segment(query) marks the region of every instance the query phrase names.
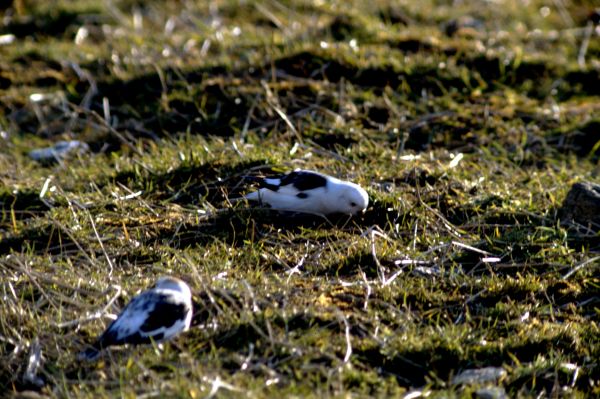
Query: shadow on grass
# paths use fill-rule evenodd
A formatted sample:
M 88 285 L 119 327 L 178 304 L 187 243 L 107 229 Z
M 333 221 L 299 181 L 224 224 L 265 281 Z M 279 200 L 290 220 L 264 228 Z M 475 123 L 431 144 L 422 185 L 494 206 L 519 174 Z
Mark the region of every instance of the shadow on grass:
M 449 74 L 441 74 L 437 67 L 428 67 L 424 66 L 407 71 L 397 70 L 389 66 L 361 68 L 338 59 L 324 52 L 316 51 L 303 51 L 298 53 L 282 57 L 275 61 L 275 67 L 291 75 L 306 78 L 319 78 L 334 82 L 344 79 L 357 85 L 382 88 L 386 86 L 397 87 L 404 82 L 409 86 L 412 93 L 419 95 L 423 90 L 431 92 L 435 96 L 441 96 L 451 88 L 461 91 L 481 86 L 474 75 L 490 83 L 486 89 L 491 90 L 495 89 L 494 82 L 512 86 L 520 86 L 527 81 L 539 81 L 541 76 L 547 84 L 536 84 L 529 88 L 530 94 L 538 97 L 546 94 L 543 90 L 547 89 L 558 76 L 563 75 L 564 84 L 561 84 L 559 96 L 564 100 L 576 95 L 596 95 L 600 92 L 590 84 L 586 86 L 586 82 L 597 80 L 599 72 L 595 70 L 565 72 L 560 68 L 546 62 L 524 61 L 506 66 L 505 61 L 499 57 L 490 57 L 483 55 L 462 55 L 456 60 L 459 65 L 463 65 L 474 72 L 470 81 L 466 82 L 463 78 Z M 432 48 L 422 43 L 409 43 L 408 50 L 418 49 L 424 51 Z M 271 69 L 271 65 L 264 65 L 265 70 Z
M 0 224 L 8 224 L 13 217 L 17 220 L 22 220 L 41 215 L 49 209 L 41 200 L 38 192 L 28 190 L 13 192 L 6 190 L 0 190 L 0 210 L 2 217 Z
M 234 246 L 242 246 L 251 245 L 265 237 L 269 237 L 273 231 L 281 230 L 291 233 L 301 233 L 303 229 L 332 229 L 342 226 L 333 224 L 318 216 L 291 213 L 259 208 L 230 208 L 219 212 L 204 219 L 196 225 L 182 226 L 161 230 L 152 241 L 167 242 L 171 246 L 182 248 L 200 244 L 206 244 L 218 240 Z
M 336 263 L 328 267 L 319 266 L 316 270 L 315 275 L 333 275 L 339 277 L 348 277 L 357 275 L 359 272 L 363 272 L 369 278 L 375 278 L 378 276 L 377 265 L 371 253 L 362 252 L 342 258 L 344 259 L 340 263 Z
M 271 129 L 276 125 L 270 109 L 264 107 L 262 96 L 250 95 L 257 90 L 263 91 L 258 82 L 271 74 L 273 66 L 279 71 L 287 75 L 318 81 L 339 82 L 343 79 L 355 85 L 374 88 L 377 94 L 387 87 L 407 87 L 408 95 L 420 97 L 424 90 L 434 96 L 445 96 L 451 90 L 468 93 L 481 86 L 481 81 L 491 82 L 484 89 L 491 92 L 499 88 L 494 82 L 522 89 L 530 86 L 528 95 L 545 97 L 549 89 L 560 76 L 559 95 L 566 98 L 583 95 L 598 95 L 598 90 L 585 83 L 598 78 L 598 70 L 567 72 L 558 67 L 543 62 L 523 61 L 517 65 L 506 66 L 503 59 L 463 55 L 456 61 L 475 72 L 468 82 L 463 76 L 453 72 L 442 73 L 435 67 L 423 66 L 408 70 L 401 70 L 386 65 L 367 67 L 358 66 L 321 51 L 303 51 L 281 57 L 272 63 L 256 66 L 251 74 L 246 67 L 235 70 L 222 66 L 180 71 L 168 68 L 160 73 L 148 73 L 129 79 L 117 79 L 109 75 L 104 66 L 90 64 L 89 69 L 102 69 L 98 74 L 97 90 L 90 107 L 99 115 L 103 114 L 103 98 L 108 99 L 111 112 L 121 123 L 114 128 L 130 137 L 155 139 L 179 132 L 211 136 L 233 136 L 248 121 L 248 130 Z M 495 136 L 494 128 L 485 115 L 460 115 L 454 112 L 441 112 L 407 123 L 408 137 L 404 147 L 418 151 L 437 148 L 459 149 L 463 151 L 475 150 L 482 145 L 488 145 Z M 341 106 L 335 98 L 323 95 L 318 83 L 294 82 L 292 86 L 272 87 L 273 91 L 289 115 L 305 112 L 313 103 L 324 109 L 336 109 Z M 80 103 L 89 90 L 89 82 L 79 79 L 58 64 L 49 69 L 57 69 L 66 81 L 36 82 L 37 86 L 60 86 L 69 85 L 68 100 L 74 103 Z M 378 128 L 387 124 L 392 116 L 388 108 L 380 104 L 372 104 L 364 109 L 364 115 L 357 116 L 366 128 Z M 85 140 L 93 151 L 118 151 L 123 143 L 113 134 L 87 133 Z M 578 144 L 588 136 L 587 131 L 594 131 L 594 125 L 580 127 L 583 135 L 574 134 L 572 140 L 556 148 L 564 152 L 585 152 L 585 147 Z M 355 142 L 353 139 L 339 135 L 317 135 L 314 140 L 328 148 Z M 36 131 L 40 128 L 31 110 L 32 115 L 26 118 L 19 116 L 24 131 Z M 419 43 L 413 44 L 419 52 L 427 51 L 427 47 Z M 8 115 L 14 106 L 4 105 Z M 490 129 L 492 134 L 473 134 Z M 535 86 L 524 84 L 536 80 Z M 48 60 L 48 66 L 57 62 Z
M 236 246 L 250 245 L 275 231 L 281 230 L 293 234 L 299 234 L 306 229 L 332 230 L 341 229 L 359 234 L 363 233 L 365 229 L 375 225 L 385 229 L 399 217 L 397 211 L 377 206 L 362 216 L 352 217 L 345 215 L 330 215 L 326 218 L 314 215 L 289 212 L 283 212 L 262 208 L 248 208 L 236 207 L 222 210 L 201 220 L 198 224 L 190 225 L 181 225 L 176 227 L 161 230 L 152 241 L 165 243 L 180 248 L 200 244 L 205 244 L 218 240 Z M 146 244 L 151 245 L 151 241 Z
M 465 352 L 453 344 L 433 341 L 428 344 L 422 349 L 412 350 L 384 351 L 376 345 L 364 348 L 356 347 L 354 353 L 359 362 L 370 367 L 376 368 L 384 375 L 389 374 L 397 377 L 399 384 L 407 386 L 420 386 L 427 383 L 428 377 L 434 376 L 443 381 L 449 380 L 457 370 L 491 366 L 500 367 L 507 364 L 514 364 L 515 359 L 524 364 L 533 362 L 545 357 L 553 351 L 559 351 L 571 354 L 570 360 L 578 364 L 586 363 L 586 354 L 573 349 L 574 344 L 572 337 L 565 333 L 543 335 L 542 337 L 533 335 L 525 338 L 517 343 L 508 343 L 501 345 L 479 346 L 475 351 Z
M 374 341 L 360 328 L 351 328 L 350 333 L 354 340 L 353 350 L 351 360 L 354 365 L 378 371 L 381 376 L 394 376 L 400 385 L 407 387 L 421 386 L 433 380 L 449 381 L 458 369 L 462 369 L 493 366 L 500 367 L 506 364 L 513 364 L 515 358 L 524 363 L 532 362 L 552 351 L 559 350 L 570 351 L 572 339 L 564 334 L 560 336 L 529 337 L 523 342 L 511 345 L 482 347 L 467 353 L 454 343 L 432 340 L 421 349 L 392 349 L 389 345 L 384 348 Z M 316 329 L 325 329 L 341 338 L 345 334 L 344 325 L 340 320 L 306 312 L 286 318 L 278 316 L 269 317 L 259 316 L 251 323 L 243 322 L 216 333 L 211 339 L 217 347 L 233 353 L 246 350 L 252 343 L 254 360 L 259 362 L 268 360 L 271 365 L 285 359 L 293 362 L 293 356 L 289 357 L 289 350 L 294 347 L 294 340 L 273 341 L 270 335 L 292 337 Z M 311 362 L 324 362 L 324 364 L 334 364 L 337 359 L 343 358 L 343 347 L 339 353 L 333 352 L 319 360 L 311 358 Z M 230 365 L 226 360 L 225 367 L 239 369 L 239 364 L 232 360 Z M 575 354 L 574 361 L 584 361 L 582 354 Z M 210 345 L 195 355 L 201 356 L 204 351 L 210 351 Z M 302 361 L 307 360 L 306 353 Z M 287 349 L 288 355 L 283 356 Z
M 207 201 L 211 203 L 223 203 L 229 198 L 237 198 L 242 196 L 242 190 L 246 185 L 242 184 L 245 176 L 254 173 L 259 170 L 269 173 L 273 170 L 266 161 L 259 160 L 255 161 L 246 161 L 232 164 L 219 161 L 211 162 L 199 165 L 193 165 L 185 164 L 167 173 L 155 175 L 139 169 L 120 172 L 114 177 L 114 181 L 124 184 L 131 188 L 140 189 L 151 188 L 152 195 L 164 200 L 182 205 L 196 205 L 202 201 Z
M 344 332 L 344 327 L 339 320 L 324 317 L 307 312 L 286 317 L 277 315 L 270 317 L 259 315 L 251 322 L 242 322 L 218 332 L 211 339 L 217 347 L 233 353 L 246 350 L 252 345 L 258 358 L 263 358 L 261 352 L 269 352 L 268 360 L 271 364 L 281 361 L 290 360 L 298 356 L 290 356 L 290 349 L 293 353 L 293 345 L 287 338 L 277 339 L 270 335 L 270 331 L 280 337 L 286 337 L 297 336 L 303 332 L 315 329 L 323 329 L 340 334 Z M 335 358 L 335 353 L 316 360 L 311 355 L 311 362 L 324 362 L 331 365 Z M 234 369 L 239 369 L 239 364 L 234 363 L 224 366 Z M 210 350 L 209 346 L 204 350 Z M 202 355 L 202 351 L 196 355 Z
M 8 254 L 12 252 L 26 253 L 30 252 L 37 253 L 45 253 L 53 255 L 62 254 L 79 250 L 77 244 L 66 234 L 51 224 L 35 228 L 28 228 L 15 235 L 9 236 L 0 240 L 0 254 Z
M 3 27 L 3 31 L 14 35 L 18 38 L 32 37 L 37 38 L 49 36 L 54 37 L 61 36 L 75 32 L 81 26 L 81 22 L 82 13 L 59 8 L 49 10 L 43 13 L 35 12 L 33 15 L 13 18 Z M 87 14 L 92 10 L 87 10 Z
M 598 131 L 600 131 L 600 118 L 585 121 L 580 125 L 575 127 L 567 132 L 561 132 L 559 126 L 554 134 L 553 132 L 549 140 L 559 151 L 567 153 L 572 152 L 581 157 L 589 157 L 593 160 L 597 160 L 600 155 Z

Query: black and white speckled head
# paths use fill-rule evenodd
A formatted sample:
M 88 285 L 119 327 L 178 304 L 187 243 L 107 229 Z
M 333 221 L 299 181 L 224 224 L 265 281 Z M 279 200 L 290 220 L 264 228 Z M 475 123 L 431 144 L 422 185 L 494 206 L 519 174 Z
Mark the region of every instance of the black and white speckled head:
M 191 291 L 188 285 L 183 281 L 179 279 L 170 276 L 166 276 L 158 279 L 154 287 L 158 289 L 162 289 L 173 290 L 178 291 L 187 296 L 187 295 L 191 296 Z

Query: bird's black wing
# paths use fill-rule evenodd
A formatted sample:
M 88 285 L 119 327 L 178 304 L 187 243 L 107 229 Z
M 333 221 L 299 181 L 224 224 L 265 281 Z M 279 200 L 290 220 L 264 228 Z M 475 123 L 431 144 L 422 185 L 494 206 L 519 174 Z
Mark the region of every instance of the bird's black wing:
M 152 340 L 157 341 L 164 338 L 164 334 L 160 333 L 149 335 L 147 334 L 161 327 L 167 328 L 172 326 L 176 321 L 184 319 L 188 308 L 184 303 L 173 300 L 171 296 L 160 293 L 152 292 L 147 292 L 144 295 L 137 297 L 129 303 L 121 313 L 123 315 L 129 310 L 137 312 L 146 312 L 147 316 L 144 322 L 136 331 L 132 331 L 128 334 L 123 334 L 122 330 L 126 328 L 122 322 L 118 323 L 118 319 L 114 321 L 110 325 L 93 346 L 99 349 L 105 348 L 112 345 L 133 344 L 141 344 L 150 343 Z
M 327 185 L 327 179 L 322 175 L 318 173 L 307 171 L 295 171 L 286 175 L 281 178 L 281 186 L 291 185 L 300 191 L 304 191 L 328 186 Z
M 157 301 L 153 309 L 149 313 L 147 318 L 143 325 L 141 326 L 140 331 L 146 333 L 151 332 L 162 327 L 167 328 L 173 326 L 177 321 L 184 320 L 188 312 L 191 310 L 187 304 L 179 301 L 174 301 L 172 297 L 161 295 L 162 296 L 161 300 Z M 162 339 L 154 337 L 155 340 Z

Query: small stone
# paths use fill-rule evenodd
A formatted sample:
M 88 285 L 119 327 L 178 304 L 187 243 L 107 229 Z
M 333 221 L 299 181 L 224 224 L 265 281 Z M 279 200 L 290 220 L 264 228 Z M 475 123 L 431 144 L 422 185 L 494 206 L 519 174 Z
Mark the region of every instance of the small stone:
M 582 224 L 595 230 L 600 230 L 600 184 L 589 182 L 580 182 L 573 185 L 565 199 L 559 213 L 561 221 L 567 222 L 572 221 Z
M 445 34 L 450 37 L 457 35 L 462 36 L 468 36 L 470 37 L 477 36 L 478 32 L 483 32 L 485 27 L 482 21 L 471 16 L 467 15 L 454 19 L 448 21 L 441 26 Z
M 431 267 L 421 266 L 416 266 L 413 270 L 413 274 L 422 276 L 431 277 L 439 276 L 441 275 L 441 271 L 439 267 L 435 266 Z
M 489 387 L 487 388 L 481 388 L 476 391 L 476 397 L 482 399 L 507 399 L 508 397 L 503 387 Z
M 379 14 L 380 18 L 393 24 L 397 24 L 407 26 L 413 22 L 411 19 L 402 8 L 398 6 L 393 5 L 386 8 L 379 10 Z
M 453 378 L 452 383 L 456 385 L 461 384 L 471 385 L 488 383 L 491 382 L 495 382 L 505 377 L 507 373 L 503 368 L 495 367 L 484 367 L 486 368 L 474 369 L 467 369 L 463 371 L 457 375 Z
M 29 157 L 43 164 L 49 164 L 61 161 L 65 159 L 69 156 L 72 156 L 78 154 L 82 154 L 90 150 L 87 143 L 76 140 L 72 140 L 70 141 L 59 141 L 54 146 L 50 147 L 36 149 L 29 152 Z

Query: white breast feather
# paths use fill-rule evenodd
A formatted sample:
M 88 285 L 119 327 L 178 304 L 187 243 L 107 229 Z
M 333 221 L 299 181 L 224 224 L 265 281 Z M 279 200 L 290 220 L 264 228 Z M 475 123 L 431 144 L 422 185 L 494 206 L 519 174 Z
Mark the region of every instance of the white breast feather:
M 308 198 L 300 198 L 296 195 L 302 191 L 300 191 L 290 185 L 279 188 L 277 192 L 264 188 L 259 190 L 259 200 L 278 210 L 301 211 L 311 213 L 322 213 L 327 210 L 323 206 L 323 201 L 326 189 L 322 187 L 315 189 L 303 191 L 302 192 L 307 194 Z

